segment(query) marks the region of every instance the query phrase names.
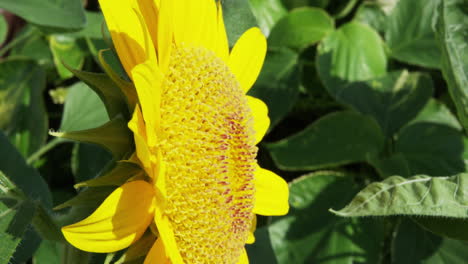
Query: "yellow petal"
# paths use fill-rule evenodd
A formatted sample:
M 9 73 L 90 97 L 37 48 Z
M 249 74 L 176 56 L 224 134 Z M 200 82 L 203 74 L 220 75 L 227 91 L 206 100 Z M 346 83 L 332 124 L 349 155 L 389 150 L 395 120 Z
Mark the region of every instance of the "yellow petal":
M 262 140 L 266 133 L 268 129 L 270 124 L 270 120 L 268 116 L 268 108 L 264 102 L 259 99 L 249 96 L 247 96 L 249 106 L 252 112 L 254 124 L 253 125 L 256 135 L 255 134 L 256 140 L 256 144 L 260 142 Z
M 165 252 L 165 248 L 163 242 L 161 238 L 158 238 L 150 250 L 146 258 L 145 259 L 144 264 L 163 264 L 170 263 L 170 261 Z
M 257 167 L 255 174 L 255 186 L 256 190 L 255 197 L 255 202 L 253 211 L 255 214 L 271 216 L 276 215 L 283 215 L 287 214 L 289 207 L 288 198 L 289 200 L 289 193 L 288 184 L 281 177 L 270 171 L 259 167 Z
M 265 37 L 261 32 L 259 28 L 251 28 L 242 35 L 236 43 L 231 52 L 229 59 L 229 66 L 239 82 L 243 90 L 247 93 L 257 79 L 262 67 L 266 53 L 267 45 Z
M 156 47 L 157 39 L 158 20 L 159 6 L 159 0 L 137 0 L 139 8 L 140 11 L 141 9 L 141 14 L 143 15 L 145 24 L 148 30 L 152 40 L 153 47 Z
M 130 76 L 132 68 L 136 65 L 143 62 L 149 58 L 156 58 L 154 47 L 147 42 L 151 39 L 151 37 L 145 25 L 141 23 L 140 12 L 138 8 L 132 0 L 99 0 L 99 2 L 116 49 L 120 59 L 128 75 Z
M 158 129 L 160 121 L 160 106 L 161 88 L 163 80 L 163 76 L 158 66 L 156 61 L 149 60 L 144 63 L 137 65 L 132 71 L 132 75 L 134 80 L 140 103 L 144 121 L 146 125 L 146 131 L 148 146 L 153 147 L 156 143 L 156 130 Z
M 180 0 L 175 2 L 175 10 L 174 27 L 174 38 L 177 45 L 184 44 L 197 47 L 203 47 L 212 50 L 214 50 L 217 28 L 217 10 L 215 1 L 211 0 L 200 0 L 196 1 L 192 0 Z
M 217 31 L 216 36 L 217 36 L 215 52 L 223 61 L 227 62 L 229 55 L 229 48 L 227 35 L 224 22 L 222 7 L 221 1 L 218 1 L 217 4 L 218 15 L 217 18 Z
M 172 48 L 173 40 L 174 15 L 176 12 L 174 8 L 175 1 L 171 0 L 160 0 L 160 4 L 158 20 L 157 43 L 157 50 L 159 65 L 162 72 L 166 74 L 168 67 Z
M 139 105 L 137 105 L 133 114 L 132 118 L 128 124 L 129 129 L 134 133 L 134 138 L 137 156 L 145 169 L 148 173 L 148 175 L 153 176 L 150 170 L 151 166 L 151 154 L 147 143 L 146 126 L 144 122 L 142 114 Z
M 139 239 L 153 219 L 154 209 L 153 202 L 154 194 L 153 187 L 149 184 L 143 181 L 135 181 L 127 183 L 120 187 L 110 194 L 94 213 L 87 218 L 77 223 L 62 228 L 62 231 L 67 241 L 74 246 L 85 251 L 102 253 L 118 251 L 129 246 L 135 241 Z
M 249 264 L 249 261 L 247 253 L 245 249 L 246 248 L 244 248 L 242 253 L 237 264 Z
M 245 242 L 248 244 L 253 244 L 255 242 L 255 238 L 254 233 L 256 229 L 257 219 L 256 215 L 254 215 L 251 226 L 247 241 Z

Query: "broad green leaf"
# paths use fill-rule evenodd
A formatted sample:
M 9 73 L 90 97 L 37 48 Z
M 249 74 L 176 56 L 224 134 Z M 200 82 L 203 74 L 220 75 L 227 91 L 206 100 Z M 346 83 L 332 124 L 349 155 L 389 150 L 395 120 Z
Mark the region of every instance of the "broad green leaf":
M 326 54 L 319 56 L 317 61 L 319 74 L 326 87 L 329 92 L 337 101 L 350 106 L 354 109 L 364 114 L 372 116 L 379 124 L 387 137 L 390 137 L 409 121 L 413 119 L 424 106 L 430 98 L 433 92 L 433 86 L 432 81 L 428 75 L 419 73 L 409 73 L 405 71 L 392 72 L 382 77 L 372 79 L 367 81 L 353 82 L 348 82 L 334 77 L 329 74 L 329 66 Z
M 248 0 L 222 0 L 223 13 L 224 21 L 229 42 L 229 46 L 233 47 L 236 42 L 243 33 L 252 27 L 257 26 L 257 22 L 251 8 Z
M 39 247 L 42 239 L 38 233 L 37 233 L 32 225 L 29 225 L 23 235 L 19 244 L 11 260 L 10 264 L 23 264 L 30 260 L 33 255 Z
M 357 191 L 356 185 L 351 181 L 351 175 L 344 175 L 332 172 L 323 172 L 304 176 L 290 183 L 290 211 L 288 215 L 279 219 L 269 226 L 270 239 L 279 264 L 328 263 L 331 259 L 334 264 L 363 263 L 374 264 L 379 262 L 380 246 L 383 240 L 383 227 L 378 221 L 357 219 L 350 221 L 334 216 L 328 212 L 328 208 L 345 204 Z
M 113 156 L 117 160 L 123 159 L 130 155 L 133 148 L 133 136 L 127 125 L 127 121 L 121 117 L 117 117 L 98 127 L 79 131 L 50 132 L 50 134 L 57 137 L 85 143 L 89 143 L 99 145 L 108 150 Z
M 446 125 L 460 131 L 463 129 L 456 117 L 453 115 L 448 107 L 435 99 L 431 98 L 420 112 L 409 124 L 417 123 L 421 122 L 441 124 L 442 125 Z
M 104 105 L 96 93 L 90 88 L 83 83 L 79 82 L 70 87 L 65 101 L 64 110 L 60 127 L 60 131 L 75 131 L 88 129 L 100 126 L 109 120 L 106 110 Z
M 406 159 L 411 175 L 424 174 L 435 176 L 451 175 L 465 171 L 466 167 L 464 159 L 464 155 L 465 149 L 463 136 L 460 131 L 450 127 L 427 122 L 421 122 L 406 127 L 402 130 L 397 139 L 395 145 L 394 153 L 401 153 Z
M 327 167 L 331 167 L 365 161 L 382 150 L 384 142 L 384 138 L 379 127 L 372 119 L 353 112 L 336 112 L 323 117 L 299 133 L 290 137 L 273 144 L 268 144 L 268 148 L 275 162 L 279 168 L 287 170 L 310 170 Z
M 282 1 L 288 9 L 301 8 L 299 7 L 311 6 L 315 7 L 324 8 L 328 6 L 330 2 L 330 0 L 282 0 Z
M 34 62 L 29 60 L 6 60 L 0 63 L 0 114 L 2 117 L 0 121 L 0 130 L 5 132 L 6 134 L 21 153 L 26 157 L 30 155 L 36 151 L 44 144 L 47 137 L 48 121 L 42 96 L 46 85 L 45 74 L 44 70 Z
M 6 39 L 8 32 L 8 24 L 4 16 L 0 16 L 0 45 L 2 45 Z
M 286 9 L 283 5 L 281 0 L 250 0 L 251 9 L 257 20 L 260 28 L 265 36 L 269 35 L 272 28 L 276 23 L 280 19 L 288 13 Z
M 460 218 L 435 217 L 434 217 L 415 217 L 411 219 L 420 225 L 420 226 L 429 231 L 438 235 L 445 237 L 459 240 L 468 241 L 468 223 L 466 219 Z
M 468 51 L 467 42 L 468 20 L 468 12 L 466 8 L 466 1 L 462 0 L 445 0 L 440 2 L 438 9 L 439 14 L 437 19 L 436 28 L 437 36 L 439 45 L 442 51 L 442 69 L 444 77 L 448 84 L 449 91 L 457 109 L 458 115 L 465 130 L 468 129 L 468 93 L 466 89 L 468 86 Z
M 58 72 L 59 76 L 63 79 L 67 79 L 73 77 L 73 73 L 68 70 L 64 63 L 68 66 L 73 69 L 81 69 L 84 63 L 85 58 L 85 54 L 83 48 L 79 44 L 77 39 L 65 34 L 60 35 L 54 35 L 50 36 L 49 41 L 51 51 L 53 55 L 55 66 Z
M 274 127 L 293 107 L 299 95 L 300 89 L 300 75 L 298 61 L 298 54 L 288 49 L 281 49 L 273 51 L 269 51 L 260 75 L 253 88 L 249 91 L 249 95 L 256 97 L 264 101 L 269 107 L 269 116 L 271 120 L 270 128 Z
M 281 19 L 273 28 L 269 36 L 268 41 L 269 46 L 277 47 L 281 47 L 285 46 L 294 49 L 301 50 L 316 43 L 324 38 L 326 35 L 331 33 L 334 29 L 334 21 L 324 10 L 317 8 L 301 8 L 292 11 L 286 16 Z
M 96 177 L 111 159 L 112 157 L 109 152 L 99 146 L 88 144 L 79 143 L 75 145 L 72 155 L 72 171 L 74 175 L 75 183 L 82 182 Z
M 392 11 L 388 18 L 385 38 L 391 52 L 392 57 L 400 61 L 416 65 L 433 68 L 439 68 L 441 57 L 440 50 L 436 42 L 435 35 L 432 29 L 432 21 L 436 12 L 436 5 L 439 0 L 399 0 L 396 6 Z
M 39 1 L 33 0 L 24 0 L 18 1 L 4 0 L 0 0 L 0 7 L 9 11 L 23 18 L 27 21 L 35 24 L 48 27 L 68 29 L 78 29 L 84 27 L 86 23 L 86 19 L 81 0 L 43 0 Z
M 384 32 L 386 27 L 387 17 L 385 13 L 379 5 L 378 3 L 370 2 L 363 2 L 361 6 L 358 9 L 354 18 L 355 20 L 368 25 L 375 29 L 378 32 Z
M 346 81 L 358 81 L 367 80 L 385 75 L 387 67 L 387 58 L 384 49 L 384 43 L 376 31 L 367 25 L 357 22 L 351 22 L 342 26 L 337 30 L 329 34 L 323 41 L 319 47 L 318 68 L 322 68 L 327 71 L 327 75 L 342 79 Z
M 47 184 L 39 173 L 33 168 L 27 165 L 24 159 L 4 134 L 0 132 L 0 171 L 27 197 L 32 201 L 42 204 L 46 208 L 52 208 L 52 198 Z
M 380 216 L 402 215 L 415 216 L 434 216 L 441 217 L 468 218 L 468 213 L 466 209 L 468 202 L 468 197 L 465 191 L 468 187 L 468 174 L 462 173 L 457 175 L 449 177 L 433 177 L 425 175 L 420 175 L 409 178 L 404 178 L 399 176 L 395 176 L 388 178 L 381 182 L 375 182 L 370 184 L 358 193 L 348 205 L 339 211 L 330 210 L 337 215 L 345 217 Z
M 62 253 L 64 249 L 65 245 L 62 243 L 58 243 L 54 241 L 47 240 L 43 240 L 39 248 L 34 255 L 33 259 L 33 263 L 36 264 L 61 264 L 62 262 Z
M 250 263 L 260 263 L 277 264 L 277 262 L 273 251 L 267 225 L 256 229 L 254 234 L 255 236 L 255 242 L 252 244 L 246 244 L 246 248 Z
M 0 202 L 0 264 L 9 264 L 12 257 L 17 248 L 26 229 L 27 229 L 35 211 L 34 205 L 30 202 L 23 202 L 14 200 L 2 199 Z
M 44 33 L 37 28 L 28 24 L 27 24 L 22 31 L 18 34 L 16 38 L 25 38 L 21 41 L 11 49 L 10 54 L 10 58 L 14 58 L 19 57 L 23 58 L 25 57 L 36 61 L 40 65 L 44 67 L 48 70 L 55 71 L 54 66 L 53 58 L 52 54 L 50 50 L 49 44 Z
M 444 239 L 438 236 L 432 234 L 422 229 L 415 224 L 408 220 L 404 220 L 400 225 L 397 230 L 396 236 L 393 241 L 392 248 L 392 255 L 393 263 L 404 264 L 413 264 L 417 263 L 424 264 L 444 264 L 465 263 L 468 258 L 468 252 L 466 249 L 468 246 L 467 242 L 450 239 Z
M 69 71 L 84 82 L 99 96 L 101 100 L 104 104 L 106 108 L 109 118 L 113 118 L 119 114 L 128 117 L 130 120 L 130 112 L 128 111 L 133 111 L 127 103 L 127 99 L 119 88 L 117 84 L 113 82 L 109 76 L 105 74 L 88 72 L 78 70 L 67 67 Z
M 77 206 L 92 207 L 97 208 L 101 203 L 103 201 L 116 189 L 116 186 L 108 186 L 104 187 L 98 187 L 88 188 L 81 192 L 71 199 L 62 204 L 58 205 L 53 209 L 58 210 L 73 206 Z
M 104 24 L 104 17 L 102 13 L 100 12 L 94 12 L 86 11 L 86 16 L 87 22 L 86 27 L 79 31 L 70 33 L 67 33 L 67 35 L 77 38 L 80 37 L 84 37 L 94 39 L 102 39 L 102 28 Z

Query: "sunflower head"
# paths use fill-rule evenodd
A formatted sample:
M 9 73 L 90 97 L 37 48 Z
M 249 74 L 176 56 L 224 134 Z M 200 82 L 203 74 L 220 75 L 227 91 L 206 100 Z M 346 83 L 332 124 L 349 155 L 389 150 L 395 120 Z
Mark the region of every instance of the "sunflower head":
M 80 222 L 63 228 L 64 235 L 70 243 L 86 251 L 111 252 L 130 246 L 146 232 L 152 232 L 157 238 L 144 263 L 247 263 L 244 245 L 254 241 L 252 232 L 255 228 L 255 214 L 270 215 L 284 215 L 288 209 L 288 186 L 280 177 L 259 167 L 256 162 L 257 144 L 267 131 L 269 124 L 266 105 L 258 99 L 245 95 L 259 74 L 266 51 L 266 40 L 258 28 L 252 28 L 243 34 L 231 51 L 228 47 L 221 6 L 213 0 L 120 0 L 118 4 L 109 0 L 101 0 L 100 2 L 120 60 L 135 86 L 138 99 L 128 126 L 132 130 L 135 144 L 135 159 L 148 178 L 144 180 L 131 179 L 112 193 L 92 215 Z

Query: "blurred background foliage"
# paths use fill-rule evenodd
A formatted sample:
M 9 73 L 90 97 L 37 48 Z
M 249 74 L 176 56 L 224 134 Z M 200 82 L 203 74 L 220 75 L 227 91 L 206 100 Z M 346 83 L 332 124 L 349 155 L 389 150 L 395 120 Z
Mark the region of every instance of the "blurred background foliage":
M 283 217 L 259 218 L 255 244 L 247 246 L 251 263 L 299 264 L 304 263 L 416 263 L 439 264 L 465 263 L 468 258 L 468 176 L 467 172 L 468 140 L 466 133 L 468 121 L 468 0 L 222 0 L 230 46 L 246 29 L 257 25 L 268 38 L 268 51 L 263 70 L 250 94 L 262 99 L 269 105 L 271 125 L 267 138 L 260 144 L 259 161 L 263 167 L 273 170 L 290 182 L 290 213 Z M 97 207 L 113 187 L 93 187 L 81 189 L 77 198 L 71 200 L 78 192 L 72 185 L 101 175 L 113 162 L 111 153 L 98 146 L 73 142 L 48 136 L 48 130 L 77 131 L 97 127 L 109 121 L 105 106 L 96 93 L 66 68 L 102 73 L 105 68 L 98 59 L 98 52 L 112 45 L 96 0 L 0 0 L 0 213 L 0 263 L 33 263 L 37 264 L 76 263 L 143 263 L 138 259 L 130 262 L 120 259 L 121 253 L 105 255 L 80 252 L 64 242 L 58 228 L 63 225 L 81 219 Z M 122 76 L 126 76 L 113 51 L 104 52 L 104 61 Z

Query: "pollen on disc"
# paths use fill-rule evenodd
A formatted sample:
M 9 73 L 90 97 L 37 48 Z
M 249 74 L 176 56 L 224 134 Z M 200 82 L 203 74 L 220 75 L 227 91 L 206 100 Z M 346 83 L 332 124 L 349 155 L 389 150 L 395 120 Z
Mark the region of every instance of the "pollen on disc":
M 245 96 L 236 79 L 224 62 L 212 52 L 201 48 L 178 47 L 171 53 L 171 61 L 167 78 L 162 88 L 161 101 L 161 133 L 158 137 L 159 142 L 158 147 L 166 164 L 167 204 L 164 214 L 170 219 L 179 250 L 185 263 L 236 263 L 245 245 L 253 217 L 255 160 L 257 151 L 251 113 Z

